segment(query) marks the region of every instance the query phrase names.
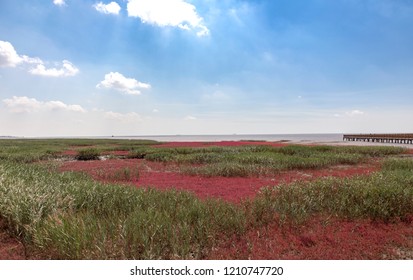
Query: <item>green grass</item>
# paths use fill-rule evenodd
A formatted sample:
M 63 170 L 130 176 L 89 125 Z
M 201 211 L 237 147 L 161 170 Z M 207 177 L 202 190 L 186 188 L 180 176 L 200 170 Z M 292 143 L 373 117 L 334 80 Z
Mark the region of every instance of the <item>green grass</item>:
M 308 146 L 290 145 L 283 147 L 259 146 L 227 147 L 187 148 L 163 148 L 141 147 L 130 152 L 128 158 L 139 158 L 157 162 L 174 162 L 182 165 L 182 172 L 189 174 L 193 174 L 207 176 L 241 177 L 252 176 L 258 176 L 271 173 L 275 173 L 285 170 L 310 169 L 318 169 L 333 165 L 347 164 L 354 165 L 362 162 L 374 157 L 381 157 L 403 153 L 404 148 L 390 147 L 356 147 Z
M 181 169 L 183 173 L 200 175 L 208 177 L 214 176 L 233 177 L 243 177 L 273 174 L 283 171 L 288 170 L 319 169 L 334 165 L 353 165 L 361 163 L 373 157 L 381 157 L 403 153 L 404 148 L 386 147 L 340 147 L 318 146 L 311 147 L 305 146 L 296 146 L 292 145 L 284 147 L 253 146 L 230 148 L 217 147 L 207 148 L 196 148 L 191 150 L 167 149 L 160 149 L 158 152 L 145 156 L 145 159 L 155 161 L 168 162 L 172 161 L 183 165 Z
M 383 170 L 388 171 L 398 171 L 409 172 L 413 172 L 413 160 L 409 159 L 404 159 L 390 158 L 392 159 L 387 159 L 383 164 Z
M 324 178 L 309 182 L 300 182 L 263 189 L 261 193 L 254 202 L 257 209 L 264 208 L 264 210 L 255 210 L 259 212 L 265 212 L 265 215 L 277 215 L 285 219 L 297 221 L 301 221 L 312 215 L 331 215 L 348 218 L 367 218 L 386 222 L 406 219 L 413 214 L 413 159 L 401 160 L 392 159 L 385 162 L 383 170 L 372 175 L 366 175 L 349 178 Z
M 42 252 L 46 252 L 49 257 L 61 259 L 179 259 L 202 258 L 217 240 L 218 234 L 241 234 L 245 226 L 241 213 L 232 205 L 217 201 L 200 201 L 189 193 L 173 191 L 162 192 L 151 189 L 146 190 L 114 185 L 105 185 L 93 181 L 86 176 L 74 173 L 58 173 L 48 170 L 41 166 L 1 163 L 0 168 L 0 213 L 9 223 L 15 235 L 19 236 L 29 247 Z
M 211 249 L 219 240 L 220 236 L 242 235 L 248 228 L 265 225 L 278 219 L 282 222 L 301 222 L 314 215 L 333 216 L 355 219 L 364 218 L 387 222 L 402 220 L 413 214 L 413 178 L 410 159 L 397 163 L 398 169 L 393 165 L 392 170 L 384 170 L 371 176 L 362 176 L 346 179 L 326 178 L 311 182 L 303 182 L 266 188 L 254 199 L 237 206 L 225 202 L 212 200 L 202 201 L 187 192 L 147 190 L 109 184 L 103 184 L 93 181 L 87 176 L 76 173 L 58 173 L 43 166 L 12 163 L 0 163 L 0 213 L 9 223 L 11 231 L 22 240 L 32 250 L 42 253 L 46 258 L 65 259 L 198 259 L 206 257 Z
M 315 168 L 337 164 L 355 164 L 373 157 L 384 157 L 401 153 L 404 149 L 369 147 L 308 147 L 294 146 L 278 148 L 259 146 L 228 148 L 220 147 L 198 148 L 159 149 L 137 142 L 78 140 L 9 140 L 0 142 L 0 216 L 7 221 L 10 232 L 19 238 L 32 254 L 40 254 L 43 258 L 64 259 L 201 259 L 206 257 L 223 236 L 241 236 L 248 231 L 277 221 L 281 224 L 289 222 L 300 223 L 313 216 L 338 217 L 353 219 L 368 219 L 385 222 L 406 221 L 413 215 L 413 159 L 390 158 L 384 161 L 382 170 L 373 174 L 344 179 L 325 178 L 309 182 L 297 182 L 289 185 L 269 186 L 261 190 L 257 197 L 237 205 L 217 200 L 201 200 L 189 193 L 176 191 L 159 191 L 151 188 L 139 189 L 123 185 L 97 183 L 85 174 L 69 172 L 60 173 L 50 164 L 32 164 L 36 161 L 42 161 L 60 157 L 59 153 L 71 147 L 77 147 L 81 150 L 93 147 L 99 151 L 120 146 L 130 151 L 131 157 L 135 157 L 164 162 L 173 161 L 186 166 L 196 163 L 200 166 L 184 172 L 197 172 L 209 176 L 252 176 L 280 170 Z M 112 176 L 120 181 L 128 181 L 139 176 L 139 169 L 125 167 L 104 176 Z

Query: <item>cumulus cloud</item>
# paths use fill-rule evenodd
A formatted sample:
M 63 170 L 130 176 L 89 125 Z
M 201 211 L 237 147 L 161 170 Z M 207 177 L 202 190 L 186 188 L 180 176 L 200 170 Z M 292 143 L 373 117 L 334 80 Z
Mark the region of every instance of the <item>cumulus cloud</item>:
M 113 14 L 118 15 L 121 9 L 121 8 L 117 2 L 112 2 L 108 4 L 104 4 L 101 2 L 94 4 L 93 6 L 96 10 L 102 13 L 107 14 Z
M 47 69 L 44 64 L 39 64 L 34 68 L 28 71 L 32 74 L 49 77 L 65 77 L 72 76 L 76 75 L 79 71 L 79 69 L 74 66 L 70 61 L 65 60 L 61 63 L 63 64 L 61 68 L 59 69 L 55 68 L 51 68 Z
M 83 113 L 87 111 L 79 105 L 70 105 L 66 104 L 61 101 L 39 101 L 34 98 L 30 98 L 26 96 L 14 96 L 9 99 L 4 99 L 3 102 L 10 111 L 14 113 L 25 113 L 23 112 L 29 113 L 45 111 L 64 111 L 79 112 Z
M 44 102 L 44 108 L 50 110 L 61 110 L 77 112 L 81 112 L 83 113 L 87 111 L 84 109 L 79 105 L 68 105 L 60 101 L 50 101 L 48 102 Z
M 136 80 L 132 78 L 127 78 L 121 74 L 117 72 L 111 72 L 105 75 L 105 79 L 99 83 L 96 87 L 102 89 L 113 89 L 129 95 L 140 95 L 141 93 L 140 89 L 148 89 L 151 87 L 150 84 L 143 83 Z
M 128 0 L 127 9 L 129 17 L 139 17 L 143 23 L 146 23 L 156 25 L 163 27 L 168 26 L 176 27 L 187 30 L 194 30 L 197 32 L 197 36 L 205 36 L 209 35 L 209 29 L 203 24 L 203 18 L 198 15 L 195 6 L 182 0 Z
M 22 62 L 22 58 L 18 55 L 13 46 L 9 42 L 1 41 L 0 42 L 0 66 L 5 67 L 14 67 L 21 63 Z
M 66 5 L 65 0 L 53 0 L 53 3 L 58 6 L 62 6 Z
M 43 63 L 41 59 L 37 58 L 32 58 L 25 55 L 19 55 L 16 51 L 11 43 L 6 41 L 0 41 L 0 67 L 15 67 L 20 64 L 25 63 L 34 64 L 39 63 Z
M 30 57 L 26 55 L 19 55 L 16 51 L 11 43 L 4 41 L 0 41 L 0 67 L 15 67 L 19 65 L 23 65 L 25 66 L 32 65 L 36 65 L 35 67 L 30 69 L 29 72 L 34 75 L 38 75 L 52 77 L 63 77 L 72 76 L 76 75 L 79 71 L 70 61 L 66 60 L 62 60 L 62 66 L 60 69 L 54 68 L 46 68 L 45 64 L 40 58 L 36 58 Z
M 109 120 L 119 121 L 122 122 L 129 123 L 138 122 L 142 122 L 142 117 L 138 114 L 134 112 L 124 114 L 110 111 L 105 113 L 105 118 Z

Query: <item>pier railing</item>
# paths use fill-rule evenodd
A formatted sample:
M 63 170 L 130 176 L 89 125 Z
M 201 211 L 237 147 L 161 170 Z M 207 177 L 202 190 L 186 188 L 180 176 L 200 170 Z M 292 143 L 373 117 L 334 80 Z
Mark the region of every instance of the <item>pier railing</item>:
M 343 141 L 362 141 L 366 142 L 387 143 L 409 144 L 413 144 L 413 133 L 411 134 L 344 134 L 343 137 Z

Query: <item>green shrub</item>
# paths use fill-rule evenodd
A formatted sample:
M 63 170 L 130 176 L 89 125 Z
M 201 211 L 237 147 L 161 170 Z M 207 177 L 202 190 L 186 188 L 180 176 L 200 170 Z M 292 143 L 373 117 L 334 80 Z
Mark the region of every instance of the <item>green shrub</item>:
M 78 160 L 86 161 L 89 160 L 98 160 L 100 155 L 100 153 L 97 149 L 93 148 L 91 148 L 87 149 L 79 150 L 75 158 Z

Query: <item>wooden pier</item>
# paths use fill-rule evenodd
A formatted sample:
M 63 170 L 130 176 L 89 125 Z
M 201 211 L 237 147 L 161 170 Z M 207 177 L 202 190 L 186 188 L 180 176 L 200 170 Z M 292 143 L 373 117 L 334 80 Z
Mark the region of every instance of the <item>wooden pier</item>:
M 409 144 L 413 144 L 413 134 L 346 134 L 344 135 L 343 136 L 343 141 L 361 141 L 365 142 L 386 143 Z

